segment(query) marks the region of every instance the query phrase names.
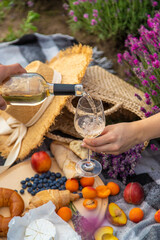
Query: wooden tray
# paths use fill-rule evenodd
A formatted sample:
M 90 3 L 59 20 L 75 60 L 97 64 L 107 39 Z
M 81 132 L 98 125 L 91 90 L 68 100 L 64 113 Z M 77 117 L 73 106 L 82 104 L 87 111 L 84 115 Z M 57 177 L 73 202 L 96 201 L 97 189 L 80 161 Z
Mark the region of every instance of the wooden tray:
M 8 188 L 19 191 L 21 189 L 21 185 L 20 182 L 27 177 L 31 177 L 35 175 L 35 171 L 32 168 L 30 163 L 30 159 L 27 160 L 12 167 L 0 175 L 0 187 Z M 95 210 L 91 211 L 90 211 L 83 207 L 83 198 L 74 202 L 74 204 L 79 212 L 84 216 L 87 218 L 94 217 L 98 217 L 99 221 L 103 220 L 106 210 L 108 203 L 108 197 L 107 199 L 103 199 L 97 198 L 98 202 L 98 206 Z M 23 201 L 24 199 L 25 206 L 27 206 L 29 202 L 29 200 L 32 196 L 25 189 L 25 193 L 22 195 Z M 53 160 L 52 165 L 50 170 L 56 172 L 61 172 L 64 176 L 63 172 L 59 169 L 59 167 L 54 159 Z M 0 208 L 0 214 L 4 216 L 10 216 L 9 212 L 9 208 L 5 207 L 4 208 Z M 94 187 L 98 186 L 99 185 L 103 185 L 103 184 L 102 180 L 98 177 L 96 177 L 95 180 Z M 72 223 L 70 220 L 69 224 L 73 227 Z M 3 240 L 5 239 L 4 237 Z

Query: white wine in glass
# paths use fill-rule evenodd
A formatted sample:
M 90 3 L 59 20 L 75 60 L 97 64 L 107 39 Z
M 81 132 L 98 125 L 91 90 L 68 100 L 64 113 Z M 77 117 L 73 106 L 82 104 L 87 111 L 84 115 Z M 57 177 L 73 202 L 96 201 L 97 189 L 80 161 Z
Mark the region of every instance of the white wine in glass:
M 74 125 L 77 132 L 84 138 L 94 138 L 101 134 L 105 127 L 105 117 L 104 112 L 103 105 L 101 100 L 93 99 L 90 95 L 86 94 L 84 94 L 84 96 L 79 99 L 76 109 L 76 111 L 74 119 Z M 99 175 L 102 170 L 102 166 L 101 165 L 97 160 L 93 159 L 90 158 L 90 151 L 88 148 L 88 158 L 80 161 L 76 164 L 76 169 L 79 174 L 86 177 L 96 176 Z

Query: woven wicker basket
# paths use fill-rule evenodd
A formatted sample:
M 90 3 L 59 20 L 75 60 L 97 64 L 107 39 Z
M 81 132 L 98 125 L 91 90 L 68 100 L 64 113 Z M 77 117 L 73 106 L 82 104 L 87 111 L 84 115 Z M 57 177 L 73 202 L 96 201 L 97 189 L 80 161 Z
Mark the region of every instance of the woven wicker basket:
M 126 122 L 133 121 L 145 118 L 144 113 L 140 109 L 140 107 L 144 107 L 147 111 L 151 111 L 151 107 L 146 104 L 145 105 L 145 101 L 141 101 L 135 97 L 135 93 L 139 94 L 143 100 L 144 99 L 144 93 L 124 81 L 118 77 L 108 72 L 102 68 L 98 66 L 94 66 L 88 68 L 82 82 L 85 91 L 89 93 L 93 97 L 96 99 L 102 99 L 105 111 L 106 120 L 106 124 L 113 122 L 115 123 L 124 121 Z M 50 131 L 47 135 L 47 137 L 65 142 L 69 142 L 73 140 L 73 138 L 82 138 L 76 131 L 74 127 L 74 120 L 75 108 L 78 101 L 78 97 L 72 97 L 64 108 L 61 114 L 56 119 L 55 124 L 51 127 Z M 68 138 L 64 137 L 53 134 L 54 130 L 59 130 L 64 133 L 69 135 L 72 137 Z M 147 144 L 145 142 L 145 147 Z

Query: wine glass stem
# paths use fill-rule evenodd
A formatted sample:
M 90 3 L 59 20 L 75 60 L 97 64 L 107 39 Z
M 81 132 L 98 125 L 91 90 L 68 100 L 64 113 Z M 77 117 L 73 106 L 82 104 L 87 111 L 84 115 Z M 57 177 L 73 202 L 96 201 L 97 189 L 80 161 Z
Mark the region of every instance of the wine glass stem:
M 89 148 L 88 151 L 88 157 L 87 161 L 90 163 L 91 163 L 90 158 L 91 154 L 91 150 Z

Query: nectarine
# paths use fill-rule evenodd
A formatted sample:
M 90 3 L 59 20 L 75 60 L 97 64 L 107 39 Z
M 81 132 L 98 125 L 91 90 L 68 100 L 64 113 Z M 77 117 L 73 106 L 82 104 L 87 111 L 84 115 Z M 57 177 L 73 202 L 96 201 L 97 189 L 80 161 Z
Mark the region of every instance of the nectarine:
M 134 204 L 137 205 L 141 204 L 144 199 L 144 190 L 142 186 L 137 182 L 132 182 L 128 184 L 127 185 L 123 193 L 124 200 L 128 203 Z
M 50 156 L 44 151 L 38 151 L 40 152 L 35 152 L 31 157 L 31 165 L 34 171 L 38 172 L 36 173 L 41 173 L 46 172 L 50 169 L 52 161 L 51 160 Z
M 103 226 L 105 227 L 101 227 L 97 229 L 94 235 L 95 240 L 118 240 L 118 238 L 113 235 L 113 228 L 109 226 Z
M 108 206 L 106 214 L 106 216 L 109 222 L 114 225 L 118 226 L 122 226 L 126 224 L 127 222 L 127 217 L 123 210 L 116 204 L 114 203 L 110 203 Z

